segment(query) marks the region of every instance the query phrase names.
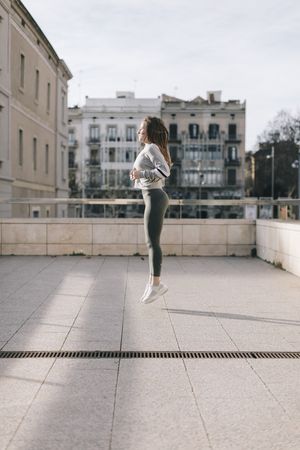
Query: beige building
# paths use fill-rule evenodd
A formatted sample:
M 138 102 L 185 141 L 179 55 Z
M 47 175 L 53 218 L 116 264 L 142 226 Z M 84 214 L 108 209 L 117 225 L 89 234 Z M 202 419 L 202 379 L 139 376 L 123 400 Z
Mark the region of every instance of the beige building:
M 8 105 L 5 116 L 10 125 L 10 132 L 8 137 L 7 162 L 5 175 L 9 180 L 8 192 L 12 198 L 43 198 L 68 197 L 68 160 L 67 137 L 67 82 L 72 76 L 64 61 L 59 58 L 49 42 L 34 20 L 21 2 L 17 0 L 6 1 L 8 37 L 7 35 L 9 60 Z M 67 206 L 58 207 L 42 206 L 37 204 L 29 209 L 27 205 L 13 205 L 11 213 L 14 217 L 21 216 L 45 217 L 50 216 L 66 217 Z M 6 182 L 1 180 L 2 185 Z
M 169 130 L 169 143 L 171 156 L 174 163 L 168 185 L 168 191 L 173 197 L 212 199 L 225 198 L 223 199 L 240 198 L 244 197 L 244 170 L 245 148 L 245 118 L 246 102 L 242 103 L 238 100 L 221 101 L 221 91 L 208 91 L 206 100 L 199 96 L 193 100 L 187 101 L 162 94 L 161 116 Z M 206 208 L 202 208 L 200 217 L 220 217 L 221 211 Z
M 10 141 L 10 58 L 10 34 L 9 30 L 10 16 L 10 2 L 7 0 L 0 0 L 0 85 L 0 198 L 11 198 L 12 184 L 11 169 L 9 145 Z M 0 205 L 0 217 L 11 217 L 11 207 L 8 205 Z
M 140 149 L 140 145 L 137 139 L 137 132 L 144 117 L 149 115 L 154 116 L 160 116 L 161 98 L 135 98 L 134 92 L 126 91 L 118 91 L 115 98 L 86 98 L 86 103 L 80 108 L 69 108 L 69 167 L 70 185 L 73 196 L 81 196 L 90 198 L 113 197 L 127 197 L 132 194 L 133 184 L 130 179 L 129 174 L 135 159 Z M 86 208 L 86 214 L 99 215 L 99 207 Z

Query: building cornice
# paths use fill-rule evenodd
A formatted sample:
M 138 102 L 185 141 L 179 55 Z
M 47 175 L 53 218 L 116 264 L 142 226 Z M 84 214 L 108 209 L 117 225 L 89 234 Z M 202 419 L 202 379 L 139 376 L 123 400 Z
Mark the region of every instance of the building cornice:
M 68 77 L 72 78 L 72 74 L 65 63 L 61 64 L 61 60 L 57 54 L 55 50 L 39 26 L 22 2 L 19 0 L 11 0 L 11 6 L 14 11 L 21 17 L 27 20 L 27 25 L 29 24 L 33 31 L 39 38 L 43 43 L 47 50 L 51 55 L 57 67 L 61 67 L 63 71 Z
M 37 190 L 46 192 L 50 192 L 54 193 L 55 192 L 55 188 L 50 185 L 45 185 L 38 183 L 31 182 L 23 180 L 15 179 L 13 183 L 14 188 L 15 187 L 27 189 Z
M 0 5 L 5 9 L 7 13 L 9 13 L 10 3 L 8 0 L 0 0 Z

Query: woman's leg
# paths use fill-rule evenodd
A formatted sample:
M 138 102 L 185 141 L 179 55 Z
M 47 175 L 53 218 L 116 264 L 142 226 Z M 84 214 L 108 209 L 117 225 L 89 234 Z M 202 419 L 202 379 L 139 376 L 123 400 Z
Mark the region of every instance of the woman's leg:
M 152 189 L 144 192 L 145 209 L 144 218 L 144 226 L 146 242 L 149 254 L 149 262 L 150 282 L 151 284 L 158 285 L 160 281 L 162 258 L 162 253 L 160 245 L 160 237 L 162 229 L 164 216 L 168 205 L 168 196 L 162 189 Z

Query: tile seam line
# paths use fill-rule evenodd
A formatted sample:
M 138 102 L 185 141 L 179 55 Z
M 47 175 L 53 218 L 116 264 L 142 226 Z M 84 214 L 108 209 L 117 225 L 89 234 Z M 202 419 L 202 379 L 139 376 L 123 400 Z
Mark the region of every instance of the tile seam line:
M 289 419 L 291 419 L 289 415 L 286 410 L 267 385 L 264 381 L 256 371 L 250 361 L 249 358 L 245 358 L 246 363 L 250 368 L 262 384 L 266 390 L 279 405 L 282 409 Z M 215 313 L 214 314 L 214 315 L 224 331 L 232 342 L 239 352 L 241 352 L 240 348 L 238 346 L 231 337 L 227 331 L 224 327 L 222 323 Z
M 255 375 L 260 381 L 263 385 L 265 389 L 268 393 L 275 401 L 280 407 L 286 415 L 290 421 L 292 418 L 289 414 L 285 408 L 277 398 L 275 395 L 263 379 L 259 374 L 251 363 L 249 359 L 246 359 L 246 363 L 250 366 L 251 370 L 253 371 Z
M 191 381 L 184 358 L 181 358 L 182 364 L 183 364 L 186 375 L 191 391 L 198 414 L 199 417 L 209 446 L 210 450 L 213 450 L 213 448 L 207 428 L 198 403 L 195 393 L 192 382 Z M 165 296 L 163 296 L 166 309 L 167 309 L 168 315 L 169 320 L 172 328 L 177 345 L 179 351 L 182 351 L 180 347 L 178 339 L 175 330 L 169 311 L 167 302 L 166 301 Z
M 112 445 L 114 428 L 115 424 L 115 415 L 117 400 L 118 389 L 119 381 L 120 369 L 121 361 L 121 357 L 119 357 L 118 360 L 118 364 L 116 380 L 113 404 L 113 411 L 110 432 L 108 450 L 112 450 Z M 126 296 L 128 283 L 128 279 L 130 260 L 128 256 L 127 259 L 127 272 L 126 283 L 124 293 L 123 309 L 122 324 L 121 332 L 120 347 L 120 353 L 122 350 L 123 335 L 124 327 L 125 310 L 126 304 Z
M 41 389 L 44 385 L 49 374 L 53 367 L 55 363 L 57 358 L 56 357 L 50 366 L 44 378 L 39 387 L 34 395 L 23 416 L 13 434 L 7 445 L 6 450 L 10 450 L 9 449 L 14 440 L 16 436 L 31 408 Z

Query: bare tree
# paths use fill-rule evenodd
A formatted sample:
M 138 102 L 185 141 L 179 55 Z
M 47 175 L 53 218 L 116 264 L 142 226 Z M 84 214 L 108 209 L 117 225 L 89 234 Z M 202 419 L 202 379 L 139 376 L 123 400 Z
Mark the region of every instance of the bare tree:
M 258 143 L 268 142 L 273 143 L 285 141 L 293 142 L 297 143 L 300 139 L 300 114 L 299 112 L 294 116 L 289 112 L 285 110 L 280 110 L 277 114 L 273 120 L 269 121 L 266 128 L 257 138 Z

